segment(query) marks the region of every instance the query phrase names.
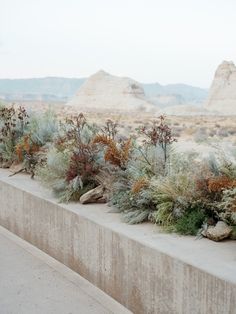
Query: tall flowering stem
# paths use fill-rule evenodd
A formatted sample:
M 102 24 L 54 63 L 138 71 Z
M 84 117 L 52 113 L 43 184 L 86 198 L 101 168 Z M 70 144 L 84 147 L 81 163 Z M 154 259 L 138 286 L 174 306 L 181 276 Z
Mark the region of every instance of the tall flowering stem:
M 168 146 L 177 141 L 177 139 L 173 137 L 171 128 L 166 124 L 166 118 L 164 115 L 160 115 L 157 120 L 152 121 L 152 122 L 151 126 L 143 126 L 139 128 L 139 133 L 143 135 L 145 139 L 142 141 L 146 144 L 155 146 L 159 146 L 162 148 L 164 157 L 165 164 L 168 158 Z

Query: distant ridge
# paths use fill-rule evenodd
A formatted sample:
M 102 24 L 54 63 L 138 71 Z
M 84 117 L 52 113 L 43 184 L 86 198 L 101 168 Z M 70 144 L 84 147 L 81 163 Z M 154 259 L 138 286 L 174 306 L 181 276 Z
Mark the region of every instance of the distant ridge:
M 3 99 L 11 101 L 18 100 L 59 100 L 65 102 L 73 98 L 87 78 L 75 78 L 53 77 L 46 77 L 44 78 L 14 79 L 0 79 L 0 99 Z M 171 105 L 190 104 L 196 104 L 204 102 L 207 96 L 207 90 L 183 84 L 176 84 L 162 85 L 158 83 L 143 84 L 139 83 L 143 88 L 148 101 L 153 103 L 161 107 Z
M 86 79 L 82 78 L 74 78 L 52 77 L 46 77 L 44 78 L 15 79 L 0 79 L 0 98 L 8 100 L 35 100 L 39 99 L 46 100 L 50 99 L 54 100 L 56 99 L 66 101 L 73 96 Z
M 201 104 L 207 99 L 208 90 L 203 88 L 195 87 L 185 84 L 174 84 L 162 85 L 158 83 L 154 83 L 150 84 L 142 84 L 144 89 L 145 93 L 151 102 L 155 103 L 161 106 L 171 105 L 190 104 Z

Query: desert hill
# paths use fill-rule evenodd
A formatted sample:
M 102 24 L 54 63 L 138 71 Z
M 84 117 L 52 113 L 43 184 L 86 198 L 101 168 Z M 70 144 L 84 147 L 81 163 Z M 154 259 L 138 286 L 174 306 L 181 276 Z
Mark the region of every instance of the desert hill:
M 102 110 L 111 111 L 136 111 L 153 112 L 158 110 L 158 107 L 147 101 L 144 91 L 141 85 L 137 82 L 132 79 L 124 77 L 119 77 L 111 75 L 101 70 L 96 73 L 87 79 L 85 83 L 81 86 L 74 98 L 70 101 L 69 101 L 67 105 L 78 109 L 84 111 Z
M 144 91 L 149 100 L 150 101 L 162 107 L 177 105 L 191 104 L 193 105 L 197 104 L 202 104 L 206 100 L 208 91 L 205 89 L 184 84 L 174 84 L 162 85 L 158 83 L 151 84 L 143 84 Z
M 212 111 L 217 111 L 223 114 L 236 114 L 236 67 L 232 61 L 225 61 L 220 64 L 216 71 L 209 93 L 209 95 L 205 104 L 205 109 Z

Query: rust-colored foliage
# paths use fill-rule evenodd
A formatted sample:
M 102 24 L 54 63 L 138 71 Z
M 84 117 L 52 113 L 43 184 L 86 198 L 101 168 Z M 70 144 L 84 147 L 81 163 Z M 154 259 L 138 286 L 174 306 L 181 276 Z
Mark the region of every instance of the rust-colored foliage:
M 86 140 L 83 136 L 83 129 L 88 126 L 86 119 L 82 113 L 78 115 L 66 120 L 66 125 L 70 127 L 65 130 L 64 135 L 58 138 L 55 143 L 56 148 L 61 151 L 68 149 L 72 151 L 72 156 L 70 160 L 69 167 L 66 174 L 66 180 L 68 183 L 77 177 L 81 180 L 82 184 L 93 183 L 98 172 L 98 167 L 96 163 L 97 147 L 92 141 L 92 139 L 88 139 Z
M 106 146 L 106 150 L 104 155 L 104 159 L 106 162 L 110 162 L 111 164 L 119 167 L 123 167 L 126 163 L 128 160 L 131 147 L 131 138 L 126 141 L 125 141 L 119 145 L 118 144 L 114 139 L 103 134 L 102 135 L 98 135 L 94 138 L 93 143 L 96 144 L 100 144 Z
M 16 154 L 19 162 L 20 160 L 20 162 L 23 161 L 23 151 L 21 143 L 20 145 L 19 143 L 16 147 Z
M 217 177 L 213 177 L 208 179 L 207 183 L 209 192 L 215 192 L 217 193 L 222 191 L 225 189 L 227 189 L 232 188 L 236 186 L 236 180 L 233 180 L 226 176 L 219 176 Z
M 70 118 L 67 117 L 65 121 L 65 125 L 61 122 L 60 122 L 62 130 L 66 124 L 68 127 L 69 125 L 69 129 L 65 129 L 65 131 L 64 135 L 58 136 L 56 140 L 55 141 L 55 146 L 58 150 L 62 151 L 67 148 L 69 147 L 71 148 L 78 147 L 83 144 L 82 138 L 81 137 L 81 133 L 83 129 L 87 124 L 87 122 L 85 116 L 81 113 L 78 115 L 74 116 Z
M 128 139 L 122 146 L 122 150 L 123 154 L 122 159 L 123 157 L 123 161 L 127 162 L 129 157 L 130 152 L 132 143 L 131 144 L 131 139 Z
M 17 144 L 15 149 L 18 160 L 18 161 L 22 162 L 24 158 L 24 155 L 27 155 L 32 156 L 40 150 L 40 146 L 35 143 L 31 141 L 30 135 L 25 135 L 23 138 L 22 142 Z
M 89 150 L 84 147 L 83 153 L 79 152 L 74 152 L 74 153 L 71 158 L 69 168 L 67 172 L 66 177 L 67 182 L 69 182 L 78 176 L 80 177 L 83 183 L 85 183 L 88 181 L 92 181 L 94 177 L 98 173 L 98 169 L 95 164 L 93 158 L 93 156 L 91 155 Z
M 29 135 L 26 135 L 23 139 L 23 148 L 28 155 L 30 152 L 30 146 L 29 139 Z
M 131 192 L 134 194 L 138 194 L 141 190 L 149 186 L 148 182 L 146 178 L 139 178 L 137 181 L 136 180 L 132 186 Z
M 153 120 L 151 126 L 143 126 L 139 128 L 138 129 L 139 132 L 144 135 L 145 138 L 144 143 L 146 143 L 151 144 L 155 146 L 160 145 L 167 145 L 172 144 L 172 143 L 177 141 L 172 135 L 172 131 L 168 125 L 167 125 L 165 120 L 165 116 L 161 115 L 158 120 Z
M 93 143 L 95 144 L 99 144 L 97 143 L 109 146 L 113 141 L 112 139 L 107 136 L 103 134 L 99 134 L 101 135 L 98 135 L 94 138 Z
M 223 176 L 207 177 L 209 178 L 200 179 L 196 180 L 196 188 L 202 195 L 209 196 L 213 195 L 216 197 L 220 195 L 224 189 L 228 189 L 236 187 L 236 180 L 222 175 Z
M 156 120 L 152 121 L 151 125 L 142 126 L 137 129 L 140 134 L 144 137 L 143 143 L 148 145 L 159 146 L 162 148 L 164 156 L 164 160 L 166 163 L 168 156 L 167 151 L 167 147 L 172 144 L 172 143 L 177 141 L 177 139 L 173 137 L 171 128 L 166 124 L 166 120 L 165 116 L 161 115 L 158 120 Z

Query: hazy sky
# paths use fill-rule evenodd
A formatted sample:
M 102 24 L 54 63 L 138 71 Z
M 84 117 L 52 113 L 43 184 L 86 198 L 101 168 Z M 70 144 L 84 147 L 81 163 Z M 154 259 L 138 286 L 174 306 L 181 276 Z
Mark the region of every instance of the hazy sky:
M 236 60 L 236 0 L 65 0 L 0 0 L 0 78 L 12 78 L 54 76 L 81 77 L 88 76 L 101 69 L 116 75 L 129 76 L 142 82 L 179 83 L 186 83 L 208 88 L 217 66 L 223 60 Z

